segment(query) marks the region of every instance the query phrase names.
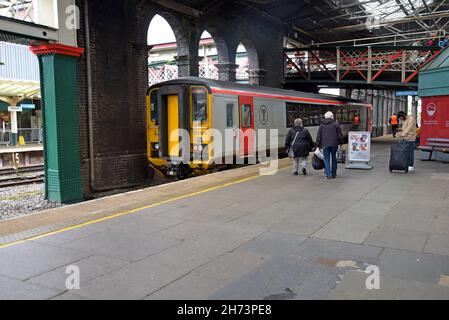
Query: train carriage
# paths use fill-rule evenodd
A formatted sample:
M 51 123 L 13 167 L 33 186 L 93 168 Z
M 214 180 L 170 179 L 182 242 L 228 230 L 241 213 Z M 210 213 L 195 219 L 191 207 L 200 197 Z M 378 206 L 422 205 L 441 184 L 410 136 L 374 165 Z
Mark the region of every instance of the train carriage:
M 285 151 L 283 145 L 289 128 L 293 126 L 294 119 L 301 118 L 315 139 L 320 124 L 326 111 L 332 111 L 339 122 L 345 136 L 354 127 L 354 118 L 357 114 L 359 118 L 358 131 L 371 131 L 370 112 L 371 105 L 341 97 L 227 82 L 194 77 L 189 77 L 160 83 L 149 88 L 147 94 L 147 114 L 148 130 L 147 134 L 149 163 L 167 176 L 184 178 L 196 172 L 206 172 L 216 168 L 223 163 L 223 159 L 233 159 L 233 162 L 241 163 L 241 159 L 256 157 L 258 153 L 266 153 L 270 146 L 268 137 L 262 138 L 256 136 L 259 129 L 277 129 L 277 140 L 278 152 Z M 223 138 L 231 131 L 232 143 L 221 143 L 221 152 L 214 151 L 212 146 L 218 132 Z

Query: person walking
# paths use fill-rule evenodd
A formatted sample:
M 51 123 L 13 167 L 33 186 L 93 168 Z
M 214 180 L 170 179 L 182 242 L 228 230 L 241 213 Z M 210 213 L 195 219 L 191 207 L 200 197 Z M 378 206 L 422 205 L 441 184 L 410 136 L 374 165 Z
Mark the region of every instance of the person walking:
M 301 161 L 302 169 L 302 174 L 307 176 L 307 162 L 309 154 L 313 149 L 314 143 L 310 133 L 307 129 L 303 127 L 303 123 L 302 119 L 294 119 L 294 127 L 290 129 L 287 135 L 285 142 L 285 147 L 290 150 L 289 154 L 293 155 L 293 165 L 294 175 L 298 176 L 299 164 Z
M 395 112 L 391 117 L 390 116 L 389 122 L 392 128 L 393 137 L 395 139 L 398 128 L 399 122 L 398 117 Z
M 325 166 L 325 178 L 328 179 L 337 178 L 337 160 L 336 153 L 339 147 L 343 142 L 342 130 L 338 122 L 335 120 L 334 115 L 331 111 L 325 112 L 325 118 L 319 128 L 317 136 L 317 146 L 323 149 L 324 158 Z
M 416 121 L 414 117 L 410 115 L 408 116 L 402 111 L 398 111 L 398 118 L 404 122 L 401 129 L 398 129 L 397 135 L 401 138 L 403 142 L 409 146 L 408 150 L 409 152 L 408 158 L 408 162 L 409 172 L 414 171 L 414 153 L 416 138 Z

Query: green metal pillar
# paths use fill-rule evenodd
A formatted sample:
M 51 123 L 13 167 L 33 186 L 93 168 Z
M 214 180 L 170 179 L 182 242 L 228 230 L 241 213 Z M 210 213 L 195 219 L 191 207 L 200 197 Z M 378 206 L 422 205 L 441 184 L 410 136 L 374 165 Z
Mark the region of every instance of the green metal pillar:
M 84 49 L 57 44 L 48 44 L 40 46 L 31 46 L 31 51 L 38 56 L 40 68 L 43 118 L 44 156 L 45 164 L 45 195 L 47 200 L 65 204 L 83 201 L 83 192 L 80 171 L 80 154 L 78 108 L 77 99 L 77 58 L 83 53 Z

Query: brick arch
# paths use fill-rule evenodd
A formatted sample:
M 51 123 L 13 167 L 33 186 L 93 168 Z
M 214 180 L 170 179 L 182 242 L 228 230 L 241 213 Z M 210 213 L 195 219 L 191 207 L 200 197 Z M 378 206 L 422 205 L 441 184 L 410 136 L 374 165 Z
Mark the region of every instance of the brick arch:
M 149 29 L 151 22 L 156 15 L 158 15 L 165 19 L 171 28 L 175 36 L 177 48 L 178 55 L 185 55 L 190 53 L 189 50 L 188 42 L 184 33 L 183 30 L 181 18 L 174 14 L 170 12 L 161 10 L 155 8 L 149 11 L 144 20 L 143 27 L 145 36 L 145 42 L 147 41 Z
M 237 48 L 239 44 L 243 44 L 247 52 L 248 60 L 248 62 L 250 70 L 257 70 L 260 68 L 259 61 L 259 54 L 257 49 L 255 45 L 252 41 L 247 38 L 243 38 L 237 45 L 234 56 L 235 56 L 237 52 Z
M 215 28 L 213 27 L 201 26 L 202 31 L 199 34 L 198 44 L 199 43 L 202 32 L 206 31 L 211 35 L 214 41 L 215 45 L 217 49 L 218 61 L 219 64 L 231 63 L 235 63 L 234 62 L 235 57 L 230 56 L 229 52 L 229 47 L 225 37 L 222 33 Z

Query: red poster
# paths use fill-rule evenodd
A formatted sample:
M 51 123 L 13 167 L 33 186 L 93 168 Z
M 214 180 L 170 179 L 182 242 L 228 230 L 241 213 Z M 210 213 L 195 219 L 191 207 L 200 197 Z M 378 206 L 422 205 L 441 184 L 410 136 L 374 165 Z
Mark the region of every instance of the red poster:
M 449 139 L 449 96 L 437 96 L 433 97 L 423 97 L 422 100 L 421 127 L 421 145 L 425 145 L 428 138 L 445 138 Z

